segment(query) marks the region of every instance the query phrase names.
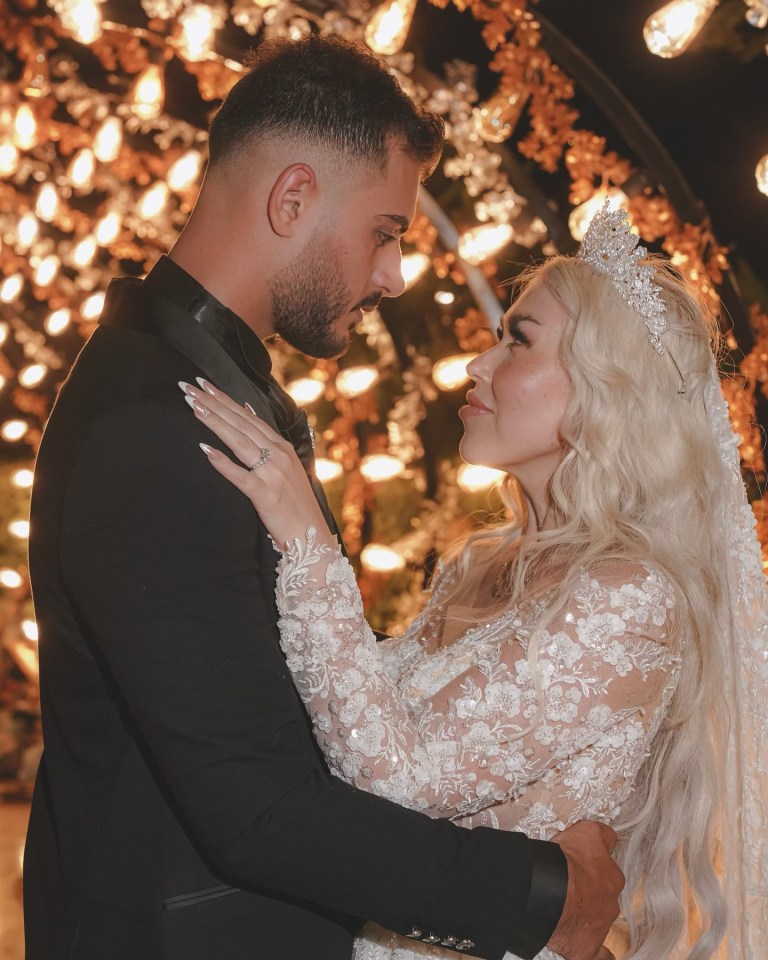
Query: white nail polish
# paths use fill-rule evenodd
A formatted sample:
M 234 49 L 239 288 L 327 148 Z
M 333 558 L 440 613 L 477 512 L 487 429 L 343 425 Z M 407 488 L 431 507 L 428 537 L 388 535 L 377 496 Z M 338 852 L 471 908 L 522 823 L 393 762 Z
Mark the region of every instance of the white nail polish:
M 183 381 L 178 381 L 178 385 L 182 391 L 186 394 L 188 394 L 191 385 Z
M 210 384 L 201 377 L 196 377 L 196 381 L 203 390 L 213 396 L 213 391 Z
M 213 451 L 213 448 L 208 445 L 204 443 L 200 443 L 199 446 L 208 457 Z
M 205 407 L 192 397 L 188 395 L 185 395 L 185 400 L 191 408 L 203 418 L 207 418 L 210 414 L 210 410 Z

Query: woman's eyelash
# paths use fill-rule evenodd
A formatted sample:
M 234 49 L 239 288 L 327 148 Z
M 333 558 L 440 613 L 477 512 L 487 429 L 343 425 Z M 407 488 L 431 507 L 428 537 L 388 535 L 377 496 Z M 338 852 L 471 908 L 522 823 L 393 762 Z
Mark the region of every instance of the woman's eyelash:
M 378 241 L 381 246 L 394 241 L 397 239 L 394 235 L 391 235 L 381 231 L 377 231 Z
M 531 343 L 529 339 L 517 326 L 509 326 L 508 333 L 513 342 L 509 346 L 518 345 L 523 345 L 527 346 Z M 497 330 L 497 334 L 499 341 L 503 340 L 505 330 L 500 326 Z

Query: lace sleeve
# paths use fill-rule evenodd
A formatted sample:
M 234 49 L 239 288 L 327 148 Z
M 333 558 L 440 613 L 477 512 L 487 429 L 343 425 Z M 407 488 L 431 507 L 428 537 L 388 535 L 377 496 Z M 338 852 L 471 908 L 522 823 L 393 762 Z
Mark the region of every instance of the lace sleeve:
M 316 542 L 313 529 L 305 541 L 291 543 L 278 566 L 277 596 L 281 641 L 293 679 L 311 716 L 317 739 L 334 774 L 358 787 L 435 816 L 463 817 L 508 800 L 545 776 L 572 779 L 572 792 L 583 793 L 600 763 L 617 763 L 611 740 L 633 745 L 640 764 L 646 743 L 673 690 L 678 661 L 666 644 L 668 619 L 674 601 L 658 577 L 643 569 L 615 585 L 588 579 L 555 624 L 542 634 L 534 676 L 512 624 L 504 625 L 504 642 L 476 641 L 441 652 L 453 667 L 427 696 L 410 697 L 387 672 L 383 654 L 366 622 L 354 573 L 336 543 Z M 629 759 L 610 775 L 633 776 Z M 441 656 L 434 656 L 426 669 L 441 670 Z M 591 770 L 568 766 L 579 757 Z

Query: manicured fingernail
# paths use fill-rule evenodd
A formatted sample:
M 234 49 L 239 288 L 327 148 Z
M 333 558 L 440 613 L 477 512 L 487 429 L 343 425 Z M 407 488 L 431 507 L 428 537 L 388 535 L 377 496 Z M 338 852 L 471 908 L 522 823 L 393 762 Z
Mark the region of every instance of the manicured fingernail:
M 182 391 L 186 394 L 190 394 L 194 393 L 194 389 L 189 383 L 182 381 L 178 381 L 178 385 Z
M 202 389 L 211 395 L 214 395 L 214 390 L 211 384 L 202 377 L 196 377 L 196 381 Z
M 199 444 L 200 447 L 209 459 L 216 459 L 219 455 L 218 451 L 208 445 L 204 443 Z
M 245 407 L 249 412 L 255 416 L 256 416 L 256 412 L 254 408 L 252 407 L 250 403 L 246 402 Z
M 186 394 L 185 400 L 191 408 L 203 418 L 207 418 L 210 414 L 210 410 L 192 397 Z

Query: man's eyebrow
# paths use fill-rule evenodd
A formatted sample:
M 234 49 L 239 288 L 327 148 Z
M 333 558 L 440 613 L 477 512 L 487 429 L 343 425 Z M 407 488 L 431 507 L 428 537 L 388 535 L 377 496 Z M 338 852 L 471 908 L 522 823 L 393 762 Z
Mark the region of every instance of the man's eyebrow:
M 410 227 L 410 222 L 406 217 L 396 214 L 381 214 L 380 216 L 397 224 L 401 234 L 406 233 Z

